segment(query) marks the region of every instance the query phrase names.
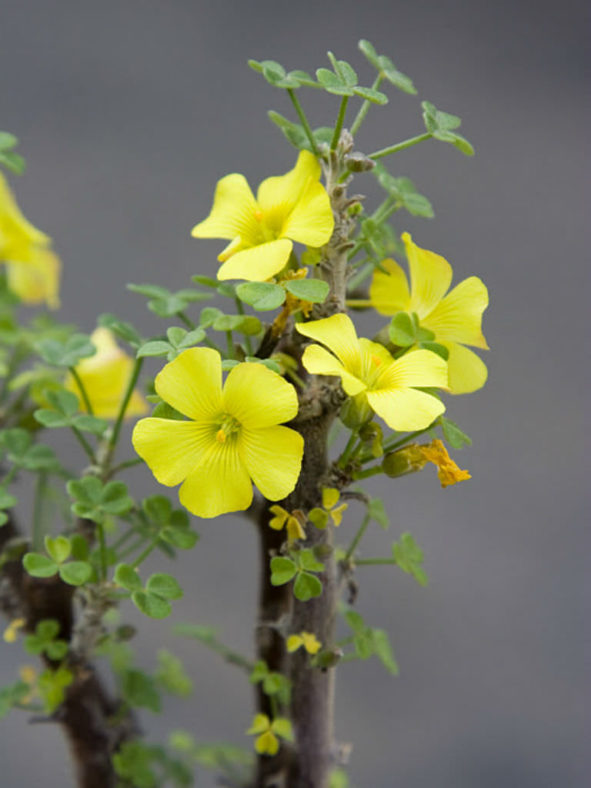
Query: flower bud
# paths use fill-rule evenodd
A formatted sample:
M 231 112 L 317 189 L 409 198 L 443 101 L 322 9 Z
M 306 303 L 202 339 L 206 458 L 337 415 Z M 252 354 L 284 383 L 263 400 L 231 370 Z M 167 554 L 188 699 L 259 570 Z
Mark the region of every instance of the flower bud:
M 389 477 L 394 478 L 416 472 L 422 470 L 427 461 L 417 444 L 412 444 L 388 454 L 384 458 L 382 464 L 382 470 Z

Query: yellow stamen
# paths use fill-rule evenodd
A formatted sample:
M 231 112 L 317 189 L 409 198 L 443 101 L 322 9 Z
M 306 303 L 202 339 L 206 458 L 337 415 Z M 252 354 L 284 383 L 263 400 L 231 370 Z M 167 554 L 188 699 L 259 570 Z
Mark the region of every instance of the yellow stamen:
M 220 428 L 216 434 L 216 439 L 218 442 L 223 443 L 226 441 L 226 434 L 222 428 Z

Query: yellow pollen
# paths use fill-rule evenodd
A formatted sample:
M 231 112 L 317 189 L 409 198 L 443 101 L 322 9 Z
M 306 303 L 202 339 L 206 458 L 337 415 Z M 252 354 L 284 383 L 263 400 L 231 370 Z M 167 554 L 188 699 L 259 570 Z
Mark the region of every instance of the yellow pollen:
M 226 441 L 226 434 L 223 429 L 220 428 L 216 434 L 216 439 L 218 442 L 223 443 Z
M 371 357 L 371 359 L 374 365 L 379 367 L 382 363 L 382 359 L 377 356 L 372 354 Z
M 262 210 L 258 209 L 256 209 L 254 213 L 255 219 L 260 222 L 263 218 L 263 214 Z

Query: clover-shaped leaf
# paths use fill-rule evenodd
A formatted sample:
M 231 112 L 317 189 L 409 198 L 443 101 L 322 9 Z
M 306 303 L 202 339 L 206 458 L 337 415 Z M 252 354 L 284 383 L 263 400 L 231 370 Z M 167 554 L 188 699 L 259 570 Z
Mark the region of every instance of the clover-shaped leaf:
M 451 447 L 455 449 L 460 449 L 465 445 L 470 446 L 472 442 L 471 438 L 464 432 L 460 428 L 457 424 L 446 417 L 440 416 L 440 423 L 444 437 Z
M 129 344 L 132 348 L 137 349 L 142 343 L 142 339 L 140 334 L 131 323 L 118 319 L 115 315 L 108 313 L 103 313 L 98 318 L 98 325 L 109 329 L 115 336 Z
M 92 520 L 96 522 L 102 522 L 108 515 L 123 515 L 133 507 L 133 500 L 127 495 L 127 485 L 119 481 L 111 481 L 104 484 L 96 476 L 87 476 L 77 480 L 71 480 L 67 485 L 68 493 L 74 501 L 71 508 L 73 513 L 77 516 Z
M 95 347 L 91 340 L 90 336 L 81 333 L 77 333 L 72 335 L 62 342 L 56 339 L 45 339 L 38 342 L 36 346 L 36 350 L 46 363 L 52 366 L 63 367 L 71 367 L 75 366 L 84 358 L 92 356 L 97 352 Z
M 399 71 L 388 57 L 378 54 L 373 46 L 369 41 L 362 39 L 358 45 L 360 50 L 379 73 L 397 88 L 408 94 L 416 94 L 417 92 L 413 84 L 411 79 Z
M 425 101 L 422 103 L 424 124 L 427 130 L 434 138 L 452 144 L 459 150 L 466 155 L 470 156 L 474 155 L 474 149 L 470 142 L 454 131 L 461 125 L 461 119 L 457 116 L 438 110 L 431 102 Z
M 330 288 L 328 283 L 323 280 L 317 279 L 301 279 L 297 280 L 290 280 L 284 283 L 286 290 L 299 299 L 313 303 L 323 303 L 328 295 Z
M 267 311 L 275 309 L 282 305 L 285 300 L 285 290 L 279 285 L 266 282 L 247 282 L 239 284 L 236 288 L 236 293 L 239 299 L 245 303 L 260 311 Z
M 409 532 L 406 532 L 401 535 L 400 542 L 394 542 L 392 546 L 392 555 L 397 565 L 405 572 L 413 576 L 416 581 L 422 586 L 428 586 L 428 578 L 426 573 L 422 567 L 424 556 L 423 552 Z
M 144 284 L 128 284 L 128 289 L 149 299 L 147 305 L 149 309 L 160 317 L 171 317 L 185 311 L 190 303 L 207 300 L 213 297 L 211 293 L 205 293 L 191 288 L 183 289 L 173 293 L 165 288 L 156 285 Z
M 277 88 L 290 89 L 297 89 L 303 86 L 317 87 L 313 79 L 305 72 L 300 70 L 296 70 L 289 72 L 278 62 L 270 60 L 257 61 L 251 58 L 247 64 L 255 71 L 261 74 L 269 84 Z

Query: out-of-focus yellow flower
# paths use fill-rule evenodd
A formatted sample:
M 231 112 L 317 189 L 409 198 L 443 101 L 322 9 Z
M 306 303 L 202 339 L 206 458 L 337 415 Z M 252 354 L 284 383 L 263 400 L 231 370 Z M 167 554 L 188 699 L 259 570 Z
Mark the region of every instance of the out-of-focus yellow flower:
M 337 527 L 341 524 L 344 511 L 348 508 L 348 503 L 343 503 L 338 506 L 336 505 L 340 499 L 340 493 L 338 489 L 334 488 L 322 488 L 322 501 L 323 507 L 329 514 L 335 527 Z
M 81 360 L 75 369 L 86 391 L 95 415 L 108 419 L 117 417 L 135 363 L 117 344 L 111 331 L 100 326 L 91 334 L 91 339 L 98 351 L 95 355 Z M 139 391 L 134 390 L 129 401 L 125 414 L 127 418 L 142 415 L 148 411 L 147 403 Z M 87 410 L 76 381 L 72 375 L 68 375 L 63 385 L 78 396 L 81 409 Z
M 8 288 L 17 295 L 23 303 L 36 304 L 45 302 L 50 309 L 59 309 L 59 285 L 61 266 L 61 262 L 58 256 L 49 249 L 35 246 L 30 255 L 28 262 L 10 261 L 6 264 Z
M 429 444 L 421 445 L 417 447 L 425 460 L 436 465 L 438 469 L 438 477 L 442 487 L 443 488 L 471 478 L 471 474 L 466 470 L 461 469 L 449 455 L 445 446 L 440 439 L 435 439 Z
M 36 249 L 40 247 L 49 247 L 51 242 L 49 237 L 30 223 L 21 212 L 3 174 L 0 171 L 0 261 L 9 261 L 28 262 L 34 254 Z
M 274 516 L 269 522 L 269 526 L 275 530 L 280 530 L 286 527 L 289 542 L 304 539 L 306 536 L 305 531 L 296 512 L 289 512 L 279 505 L 273 505 L 268 509 Z
M 148 464 L 157 480 L 164 485 L 173 486 L 183 482 L 179 492 L 180 502 L 191 512 L 205 518 L 248 508 L 253 498 L 252 481 L 266 498 L 273 501 L 283 499 L 294 489 L 300 472 L 303 450 L 303 439 L 296 431 L 279 424 L 295 417 L 298 407 L 295 388 L 274 372 L 259 363 L 240 363 L 231 369 L 222 390 L 221 354 L 209 348 L 193 348 L 185 351 L 161 370 L 155 381 L 155 389 L 161 398 L 191 420 L 185 421 L 149 417 L 139 421 L 133 432 L 133 443 L 136 451 Z
M 421 326 L 435 333 L 435 341 L 448 349 L 449 391 L 456 394 L 472 392 L 482 387 L 487 380 L 487 368 L 480 358 L 463 345 L 469 345 L 484 349 L 489 349 L 482 331 L 482 315 L 488 304 L 488 290 L 478 277 L 473 276 L 464 280 L 448 293 L 453 273 L 450 264 L 440 255 L 416 246 L 409 233 L 403 233 L 402 238 L 405 245 L 410 270 L 410 289 L 407 277 L 400 265 L 390 258 L 380 264 L 388 273 L 376 270 L 370 289 L 370 301 L 377 311 L 385 315 L 392 315 L 399 311 L 416 312 Z
M 302 362 L 309 372 L 320 375 L 340 376 L 345 393 L 366 403 L 393 429 L 399 431 L 412 431 L 425 428 L 444 412 L 445 407 L 440 400 L 414 387 L 447 387 L 447 364 L 439 355 L 426 350 L 419 350 L 407 353 L 396 361 L 382 345 L 363 338 L 358 339 L 352 320 L 344 314 L 337 314 L 325 319 L 295 324 L 301 334 L 323 343 L 332 353 L 319 345 L 309 345 L 304 352 Z
M 4 641 L 8 643 L 14 643 L 18 638 L 19 631 L 24 627 L 26 622 L 24 618 L 16 618 L 11 621 L 4 631 L 3 636 Z
M 294 652 L 303 646 L 304 648 L 309 654 L 314 655 L 320 650 L 321 644 L 313 633 L 303 631 L 298 634 L 290 635 L 287 640 L 287 651 L 291 653 Z
M 218 272 L 218 280 L 243 279 L 251 281 L 265 281 L 282 270 L 289 260 L 294 241 L 316 248 L 326 244 L 333 232 L 334 220 L 328 195 L 320 181 L 321 168 L 315 157 L 307 151 L 301 151 L 294 169 L 284 175 L 267 178 L 259 186 L 256 199 L 243 175 L 234 173 L 226 176 L 218 182 L 211 211 L 208 217 L 193 228 L 192 235 L 197 238 L 220 238 L 232 241 L 217 258 L 223 264 Z

